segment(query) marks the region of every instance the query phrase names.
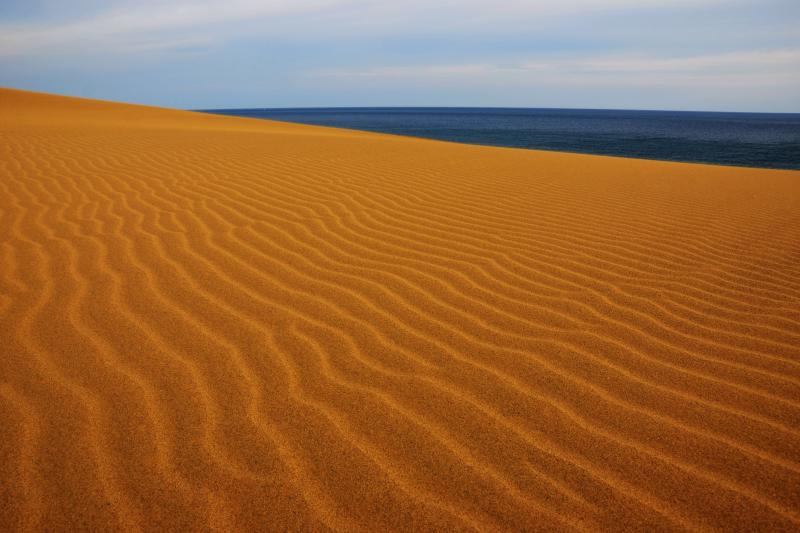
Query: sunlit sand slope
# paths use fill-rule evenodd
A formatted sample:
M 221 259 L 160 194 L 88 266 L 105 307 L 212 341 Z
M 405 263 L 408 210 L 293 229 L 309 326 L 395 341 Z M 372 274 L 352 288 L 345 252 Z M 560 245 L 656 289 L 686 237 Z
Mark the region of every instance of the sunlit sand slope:
M 679 164 L 471 146 L 1 90 L 0 106 L 0 530 L 487 531 L 634 530 L 790 531 L 800 529 L 800 173 Z

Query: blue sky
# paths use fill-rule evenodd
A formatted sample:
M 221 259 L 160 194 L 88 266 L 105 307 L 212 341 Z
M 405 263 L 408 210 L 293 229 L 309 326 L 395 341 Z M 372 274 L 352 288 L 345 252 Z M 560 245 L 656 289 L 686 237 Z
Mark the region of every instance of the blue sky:
M 0 5 L 0 86 L 181 108 L 423 105 L 617 108 L 800 112 L 800 0 L 397 0 L 227 0 L 223 1 L 87 0 L 1 0 Z

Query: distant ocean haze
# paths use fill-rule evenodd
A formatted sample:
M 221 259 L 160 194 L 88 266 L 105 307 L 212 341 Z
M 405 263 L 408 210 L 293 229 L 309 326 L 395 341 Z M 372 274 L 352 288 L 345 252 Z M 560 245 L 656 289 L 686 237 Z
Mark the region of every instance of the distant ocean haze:
M 362 130 L 474 144 L 561 151 L 651 159 L 771 168 L 800 169 L 800 114 L 693 112 L 609 110 L 466 108 L 309 108 L 305 109 L 238 109 L 204 110 L 211 113 Z

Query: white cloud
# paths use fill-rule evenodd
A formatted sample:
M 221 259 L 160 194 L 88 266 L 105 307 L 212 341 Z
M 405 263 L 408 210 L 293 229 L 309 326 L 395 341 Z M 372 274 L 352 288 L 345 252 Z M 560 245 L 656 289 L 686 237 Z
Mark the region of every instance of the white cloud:
M 459 77 L 464 75 L 469 76 L 497 71 L 498 67 L 485 64 L 440 64 L 438 65 L 392 66 L 363 69 L 325 69 L 312 72 L 311 75 L 317 77 L 342 78 L 384 78 L 391 79 L 404 78 Z
M 737 72 L 748 70 L 800 67 L 800 49 L 780 49 L 763 51 L 749 51 L 686 57 L 651 58 L 633 57 L 599 59 L 583 63 L 579 65 L 586 70 L 602 72 L 685 72 L 689 73 L 730 71 Z
M 83 15 L 80 19 L 36 24 L 0 24 L 0 56 L 22 56 L 32 54 L 57 54 L 78 51 L 112 52 L 135 45 L 166 47 L 172 42 L 198 39 L 196 32 L 203 32 L 205 41 L 236 37 L 246 22 L 263 21 L 256 31 L 273 33 L 304 32 L 310 36 L 344 34 L 357 31 L 363 34 L 392 34 L 430 31 L 442 34 L 458 30 L 489 31 L 530 30 L 543 27 L 554 18 L 569 16 L 582 17 L 597 12 L 631 11 L 640 12 L 658 8 L 676 8 L 742 2 L 737 0 L 508 0 L 492 3 L 480 0 L 228 0 L 224 2 L 205 0 L 177 2 L 151 2 L 119 3 L 98 13 Z
M 362 69 L 326 69 L 309 72 L 308 76 L 341 80 L 357 79 L 389 82 L 431 80 L 450 80 L 454 83 L 492 84 L 583 85 L 589 84 L 602 85 L 614 84 L 643 85 L 691 85 L 749 86 L 793 84 L 800 88 L 800 49 L 787 49 L 734 52 L 730 53 L 676 57 L 619 55 L 615 56 L 540 58 L 516 63 L 444 64 L 385 66 Z
M 111 47 L 112 51 L 134 45 L 165 47 L 172 43 L 179 45 L 188 41 L 208 41 L 212 39 L 214 32 L 186 36 L 186 32 L 216 27 L 243 20 L 275 17 L 312 11 L 336 4 L 337 0 L 304 0 L 300 2 L 289 0 L 228 0 L 223 3 L 217 2 L 194 2 L 120 7 L 78 20 L 46 24 L 6 25 L 0 26 L 0 55 L 10 56 L 37 53 L 54 53 L 79 50 L 98 46 Z

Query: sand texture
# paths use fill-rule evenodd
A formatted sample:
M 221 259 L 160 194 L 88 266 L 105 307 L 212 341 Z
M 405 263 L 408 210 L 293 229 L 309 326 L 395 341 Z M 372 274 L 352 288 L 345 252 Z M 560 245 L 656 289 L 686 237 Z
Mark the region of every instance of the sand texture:
M 633 160 L 464 145 L 1 90 L 0 106 L 0 531 L 562 531 L 797 531 L 800 527 L 800 173 Z

